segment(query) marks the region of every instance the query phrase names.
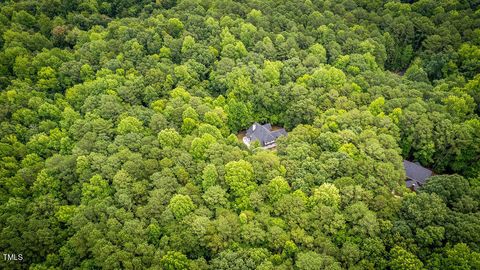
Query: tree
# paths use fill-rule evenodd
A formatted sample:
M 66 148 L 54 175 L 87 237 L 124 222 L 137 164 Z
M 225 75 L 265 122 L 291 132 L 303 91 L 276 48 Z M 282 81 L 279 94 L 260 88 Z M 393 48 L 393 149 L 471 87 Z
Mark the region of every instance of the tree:
M 83 183 L 82 192 L 82 202 L 86 204 L 90 201 L 94 199 L 103 199 L 109 197 L 111 193 L 111 191 L 107 181 L 103 179 L 100 175 L 95 175 L 87 182 Z
M 223 207 L 227 206 L 227 202 L 228 203 L 226 190 L 221 187 L 221 186 L 216 185 L 208 188 L 202 196 L 202 197 L 208 206 L 212 209 L 219 207 Z
M 191 118 L 184 118 L 183 121 L 182 125 L 181 130 L 183 134 L 190 134 L 194 131 L 197 126 L 197 121 Z
M 183 41 L 182 48 L 181 47 L 181 52 L 184 54 L 188 53 L 191 49 L 192 50 L 195 44 L 195 40 L 194 38 L 190 36 L 186 36 Z
M 341 199 L 339 192 L 339 191 L 335 186 L 335 185 L 328 183 L 324 183 L 319 187 L 315 189 L 314 189 L 312 198 L 311 199 L 312 203 L 320 203 L 329 206 L 334 207 L 338 207 Z
M 134 133 L 138 133 L 142 131 L 143 124 L 141 121 L 134 117 L 130 116 L 123 118 L 119 123 L 117 127 L 117 133 L 120 134 Z
M 218 174 L 215 165 L 211 164 L 209 164 L 203 169 L 202 176 L 202 188 L 205 190 L 217 184 Z
M 400 213 L 403 218 L 412 222 L 413 227 L 424 227 L 433 224 L 441 224 L 446 217 L 447 213 L 447 208 L 445 204 L 439 196 L 435 194 L 421 193 L 417 195 L 409 195 L 405 197 L 402 203 L 402 209 Z
M 463 243 L 459 243 L 452 248 L 447 249 L 445 253 L 446 253 L 446 257 L 444 257 L 440 265 L 446 269 L 459 269 L 463 268 L 468 269 L 473 269 L 477 268 L 480 264 L 480 254 L 477 252 L 471 251 L 467 245 Z
M 183 138 L 179 135 L 177 131 L 171 128 L 170 128 L 162 130 L 158 134 L 158 140 L 161 146 L 165 148 L 166 147 L 175 147 L 179 145 L 182 139 Z
M 263 248 L 251 248 L 247 249 L 241 249 L 238 251 L 227 250 L 220 253 L 217 257 L 212 260 L 212 266 L 216 269 L 222 270 L 231 269 L 264 269 L 265 265 L 267 265 L 269 252 Z
M 281 74 L 280 72 L 283 66 L 282 62 L 277 61 L 273 62 L 267 60 L 267 61 L 264 62 L 264 68 L 263 72 L 266 79 L 274 85 L 278 85 L 280 82 L 280 78 Z
M 326 53 L 326 49 L 320 44 L 316 43 L 309 48 L 309 53 L 303 62 L 305 66 L 312 67 L 317 67 L 321 64 L 322 64 L 326 63 L 327 57 Z
M 406 71 L 404 76 L 409 80 L 420 82 L 428 82 L 428 76 L 427 74 L 420 65 L 421 64 L 417 61 L 414 61 L 414 62 Z
M 199 159 L 205 158 L 206 150 L 207 152 L 208 147 L 216 142 L 216 138 L 209 134 L 203 134 L 201 138 L 197 138 L 193 139 L 191 146 L 191 150 L 190 151 L 193 157 Z
M 179 270 L 188 269 L 189 267 L 189 263 L 190 263 L 187 257 L 183 254 L 179 252 L 174 251 L 170 251 L 161 258 L 160 263 L 163 269 L 168 270 Z
M 378 115 L 381 113 L 383 113 L 383 109 L 385 104 L 385 100 L 384 97 L 380 97 L 376 99 L 371 103 L 370 103 L 369 107 L 369 111 L 374 115 Z
M 436 175 L 431 177 L 430 177 L 426 185 L 421 187 L 421 192 L 426 192 L 431 194 L 435 194 L 441 197 L 446 204 L 451 207 L 458 201 L 463 197 L 469 194 L 471 189 L 468 181 L 459 175 Z
M 234 161 L 230 162 L 225 165 L 225 180 L 235 195 L 240 196 L 246 195 L 252 191 L 255 186 L 255 183 L 253 177 L 253 167 L 249 162 L 242 160 L 239 161 Z
M 312 123 L 314 119 L 317 112 L 317 108 L 314 102 L 310 97 L 306 99 L 299 100 L 294 102 L 288 111 L 284 112 L 284 118 L 285 124 L 287 128 L 292 128 L 298 125 Z
M 249 105 L 230 98 L 229 99 L 225 109 L 227 113 L 228 117 L 228 125 L 231 131 L 235 133 L 242 129 L 247 127 L 251 122 L 252 117 L 252 113 Z
M 323 87 L 328 88 L 341 87 L 346 81 L 346 76 L 343 71 L 334 67 L 326 68 L 328 67 L 321 67 L 314 70 L 313 74 L 309 75 L 305 75 L 304 77 L 300 78 L 300 82 L 306 82 L 307 86 L 312 87 Z
M 22 10 L 18 12 L 14 12 L 12 16 L 12 22 L 22 24 L 29 28 L 34 28 L 34 27 L 36 24 L 36 18 L 27 12 L 23 10 Z
M 468 78 L 472 78 L 473 77 L 480 72 L 480 65 L 477 63 L 480 62 L 480 50 L 479 46 L 471 44 L 465 43 L 460 47 L 459 51 L 460 58 L 462 62 L 460 67 L 462 71 L 466 74 Z
M 167 25 L 167 31 L 171 36 L 175 37 L 179 37 L 180 33 L 182 32 L 184 28 L 184 24 L 177 18 L 172 18 L 168 20 Z
M 390 254 L 391 258 L 389 264 L 391 268 L 391 269 L 406 270 L 422 269 L 423 267 L 423 263 L 413 254 L 402 248 L 398 246 L 397 246 L 392 249 L 391 248 Z
M 277 176 L 269 182 L 267 188 L 269 195 L 270 200 L 273 202 L 277 201 L 283 194 L 287 194 L 290 190 L 290 187 L 287 181 L 282 177 L 281 176 Z
M 244 209 L 249 207 L 249 199 L 248 197 L 252 191 L 256 188 L 256 184 L 253 177 L 253 167 L 249 162 L 242 160 L 239 161 L 234 161 L 230 162 L 225 165 L 225 181 L 233 195 L 237 198 L 237 204 L 240 209 Z
M 187 195 L 175 194 L 171 199 L 168 205 L 168 207 L 172 212 L 176 219 L 181 219 L 190 213 L 195 207 L 190 197 Z
M 254 43 L 256 37 L 257 31 L 257 29 L 253 24 L 249 23 L 243 23 L 241 26 L 240 34 L 240 38 L 243 43 L 248 47 L 252 46 Z
M 40 90 L 45 91 L 55 91 L 59 89 L 59 83 L 57 79 L 56 71 L 53 68 L 49 67 L 42 67 L 38 72 L 37 76 L 38 80 L 37 85 Z
M 303 270 L 324 269 L 329 269 L 333 270 L 337 269 L 341 269 L 340 265 L 333 257 L 326 255 L 322 255 L 312 251 L 298 253 L 296 260 L 295 266 L 299 269 Z

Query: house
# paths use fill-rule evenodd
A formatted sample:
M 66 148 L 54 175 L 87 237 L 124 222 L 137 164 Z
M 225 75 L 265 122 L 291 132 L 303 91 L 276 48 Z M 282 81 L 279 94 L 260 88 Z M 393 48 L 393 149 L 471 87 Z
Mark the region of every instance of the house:
M 424 185 L 429 177 L 434 173 L 430 170 L 419 165 L 419 164 L 404 160 L 403 163 L 406 172 L 407 178 L 406 182 L 407 188 L 409 188 L 413 190 L 415 190 L 420 186 Z
M 275 142 L 277 138 L 283 135 L 288 135 L 284 128 L 273 130 L 271 124 L 266 124 L 262 125 L 256 122 L 246 131 L 245 137 L 243 138 L 243 142 L 249 147 L 253 141 L 258 141 L 263 148 L 272 148 L 276 146 Z

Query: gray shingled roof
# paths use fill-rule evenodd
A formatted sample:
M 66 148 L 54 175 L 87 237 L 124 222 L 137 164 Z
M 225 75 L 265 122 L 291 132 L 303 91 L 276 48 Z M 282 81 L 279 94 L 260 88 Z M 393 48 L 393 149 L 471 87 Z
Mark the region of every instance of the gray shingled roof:
M 287 134 L 286 130 L 282 128 L 283 129 L 276 130 L 272 132 L 271 133 L 274 138 L 277 138 L 283 135 L 287 135 Z
M 270 142 L 276 141 L 275 140 L 275 139 L 282 135 L 286 135 L 287 133 L 284 129 L 280 129 L 272 132 L 271 129 L 271 124 L 266 123 L 268 124 L 261 125 L 256 122 L 247 130 L 246 135 L 251 141 L 257 140 L 260 142 L 261 146 L 264 146 Z
M 271 130 L 272 128 L 271 124 L 269 123 L 267 123 L 262 126 L 264 127 L 268 130 Z
M 406 160 L 403 161 L 403 162 L 407 177 L 406 185 L 410 188 L 413 186 L 414 189 L 426 183 L 427 179 L 431 176 L 433 172 L 432 171 L 417 164 Z

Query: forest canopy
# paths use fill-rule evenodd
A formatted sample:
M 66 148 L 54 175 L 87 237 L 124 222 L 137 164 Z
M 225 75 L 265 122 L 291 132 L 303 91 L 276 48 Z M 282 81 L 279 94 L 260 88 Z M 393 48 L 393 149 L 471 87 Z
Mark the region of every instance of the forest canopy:
M 246 269 L 393 269 L 480 269 L 480 2 L 476 0 L 428 0 L 410 1 L 388 0 L 313 0 L 299 1 L 277 0 L 7 0 L 0 2 L 0 252 L 13 256 L 0 258 L 0 269 Z M 256 122 L 285 128 L 289 134 L 278 138 L 275 149 L 267 150 L 254 143 L 249 148 L 236 136 Z M 414 192 L 406 187 L 403 160 L 411 160 L 435 172 L 426 184 Z

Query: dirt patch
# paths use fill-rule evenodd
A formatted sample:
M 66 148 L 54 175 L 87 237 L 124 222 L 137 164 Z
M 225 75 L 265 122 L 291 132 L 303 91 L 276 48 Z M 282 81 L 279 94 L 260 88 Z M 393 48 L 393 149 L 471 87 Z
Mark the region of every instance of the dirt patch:
M 243 136 L 244 138 L 246 134 L 246 130 L 245 130 L 241 131 L 241 132 L 237 134 L 237 139 L 241 142 L 243 143 Z

